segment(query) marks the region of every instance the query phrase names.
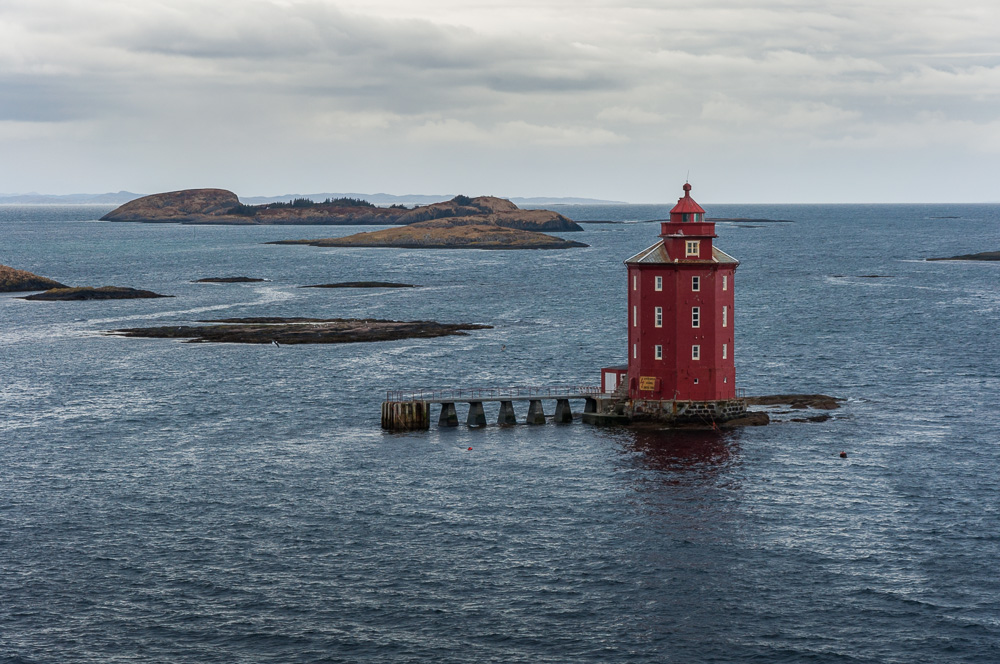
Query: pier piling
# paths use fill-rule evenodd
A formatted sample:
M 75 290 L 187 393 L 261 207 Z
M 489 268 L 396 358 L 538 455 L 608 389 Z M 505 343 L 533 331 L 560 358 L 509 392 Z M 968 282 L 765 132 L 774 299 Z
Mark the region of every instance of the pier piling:
M 545 418 L 542 401 L 533 399 L 529 401 L 529 408 L 526 421 L 526 424 L 533 425 L 545 424 Z
M 484 427 L 487 423 L 482 402 L 478 401 L 474 401 L 469 403 L 469 412 L 467 418 L 467 425 L 471 427 Z
M 458 418 L 454 402 L 446 402 L 441 404 L 441 412 L 438 423 L 439 427 L 454 427 L 458 426 Z
M 497 423 L 499 425 L 513 425 L 517 423 L 516 414 L 514 410 L 512 401 L 501 401 L 500 406 Z
M 554 420 L 557 423 L 571 423 L 573 419 L 573 415 L 571 409 L 570 404 L 568 399 L 558 399 L 557 402 Z

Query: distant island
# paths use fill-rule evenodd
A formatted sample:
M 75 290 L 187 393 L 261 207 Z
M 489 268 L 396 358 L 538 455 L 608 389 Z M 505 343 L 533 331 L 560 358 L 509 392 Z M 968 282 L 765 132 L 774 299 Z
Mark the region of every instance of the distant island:
M 101 218 L 106 221 L 160 223 L 253 225 L 259 224 L 405 225 L 434 219 L 476 217 L 500 226 L 525 230 L 570 232 L 583 230 L 580 226 L 562 215 L 549 210 L 522 210 L 509 200 L 487 196 L 472 198 L 460 194 L 448 201 L 410 208 L 400 205 L 380 208 L 365 200 L 352 198 L 327 199 L 319 203 L 303 198 L 285 202 L 246 205 L 231 191 L 220 189 L 191 189 L 145 196 L 124 204 Z
M 513 250 L 518 249 L 561 249 L 589 246 L 583 243 L 567 240 L 543 233 L 506 227 L 491 222 L 489 218 L 463 217 L 419 222 L 402 227 L 354 234 L 347 237 L 275 241 L 268 244 L 302 244 L 321 247 L 366 247 L 389 248 Z
M 358 193 L 326 193 L 286 194 L 274 196 L 246 196 L 241 199 L 245 204 L 260 204 L 280 202 L 290 202 L 296 199 L 307 198 L 314 200 L 345 198 L 364 199 L 376 205 L 385 206 L 402 204 L 408 206 L 423 205 L 450 200 L 455 194 L 440 195 L 416 194 Z M 146 195 L 127 191 L 119 191 L 96 194 L 81 193 L 73 194 L 44 194 L 35 192 L 16 194 L 0 194 L 0 205 L 77 205 L 82 204 L 121 205 Z M 519 205 L 535 206 L 552 205 L 624 205 L 629 203 L 622 201 L 577 197 L 507 197 L 513 202 Z
M 994 251 L 990 252 L 983 252 L 972 254 L 959 255 L 950 257 L 930 258 L 925 259 L 928 261 L 1000 261 L 1000 251 Z

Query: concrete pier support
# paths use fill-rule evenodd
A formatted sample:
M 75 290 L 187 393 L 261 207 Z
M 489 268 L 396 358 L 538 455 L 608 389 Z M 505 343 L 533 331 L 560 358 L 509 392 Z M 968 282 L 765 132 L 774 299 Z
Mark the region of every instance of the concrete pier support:
M 430 409 L 428 403 L 420 401 L 409 401 L 405 402 L 382 402 L 382 410 L 381 425 L 384 430 L 395 431 L 424 430 L 429 429 L 430 421 Z
M 512 401 L 501 401 L 497 424 L 500 425 L 512 425 L 517 424 L 517 420 Z
M 530 425 L 545 424 L 545 417 L 541 400 L 530 400 L 526 423 Z
M 486 426 L 487 423 L 482 402 L 470 402 L 469 407 L 469 411 L 467 419 L 467 425 L 471 427 L 479 427 Z
M 557 423 L 571 423 L 573 419 L 573 415 L 571 409 L 570 404 L 568 399 L 558 399 L 557 402 L 554 420 Z
M 590 413 L 597 412 L 597 399 L 587 397 L 585 401 L 584 413 Z
M 441 412 L 438 423 L 439 427 L 454 427 L 458 426 L 458 418 L 454 402 L 446 402 L 441 404 Z

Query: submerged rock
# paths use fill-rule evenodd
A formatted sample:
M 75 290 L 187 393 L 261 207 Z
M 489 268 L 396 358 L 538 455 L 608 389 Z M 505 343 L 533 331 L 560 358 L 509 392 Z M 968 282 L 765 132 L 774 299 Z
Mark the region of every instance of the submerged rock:
M 416 286 L 412 284 L 389 282 L 363 281 L 357 282 L 345 282 L 300 286 L 300 288 L 415 288 Z
M 122 287 L 105 286 L 98 288 L 89 287 L 67 288 L 54 288 L 46 291 L 21 298 L 27 300 L 56 301 L 99 300 L 152 298 L 174 297 L 169 295 L 162 295 L 151 291 Z
M 961 260 L 968 261 L 1000 261 L 1000 251 L 993 251 L 991 252 L 983 252 L 972 254 L 959 255 L 950 257 L 930 258 L 925 259 L 928 261 L 957 261 Z
M 252 278 L 244 276 L 239 276 L 235 277 L 213 277 L 198 279 L 191 283 L 242 283 L 263 282 L 268 280 L 261 278 Z
M 845 399 L 821 394 L 781 394 L 779 395 L 753 396 L 745 398 L 747 405 L 760 405 L 764 406 L 777 405 L 786 405 L 794 409 L 803 409 L 810 408 L 828 410 L 839 409 L 839 403 Z
M 112 330 L 109 334 L 132 337 L 186 339 L 190 342 L 246 343 L 255 344 L 312 344 L 388 341 L 410 338 L 425 338 L 466 334 L 465 330 L 492 329 L 490 325 L 470 324 L 449 324 L 432 321 L 400 321 L 373 319 L 331 319 L 257 317 L 199 321 L 202 325 L 178 325 Z
M 0 292 L 15 292 L 42 291 L 54 288 L 66 288 L 68 287 L 54 280 L 31 273 L 27 271 L 17 269 L 4 265 L 0 265 Z

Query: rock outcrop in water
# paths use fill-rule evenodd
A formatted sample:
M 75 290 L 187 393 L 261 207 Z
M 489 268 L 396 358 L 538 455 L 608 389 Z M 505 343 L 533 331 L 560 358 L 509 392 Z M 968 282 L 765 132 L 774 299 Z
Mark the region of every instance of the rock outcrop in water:
M 42 291 L 54 288 L 66 288 L 66 286 L 54 280 L 31 273 L 27 271 L 17 269 L 4 265 L 0 265 L 0 292 L 17 292 Z
M 122 287 L 105 286 L 98 288 L 91 287 L 63 288 L 54 288 L 46 291 L 21 298 L 27 300 L 52 301 L 110 300 L 117 299 L 136 299 L 174 297 L 169 295 L 162 295 L 151 291 Z
M 931 258 L 925 259 L 928 261 L 1000 261 L 1000 251 L 994 251 L 990 252 L 983 252 L 972 254 L 959 255 L 950 257 Z
M 106 221 L 124 221 L 154 223 L 223 224 L 252 225 L 269 224 L 366 225 L 404 225 L 437 219 L 474 217 L 502 227 L 526 230 L 570 232 L 583 230 L 580 226 L 562 215 L 548 210 L 522 210 L 508 200 L 490 196 L 476 197 L 456 196 L 452 200 L 409 209 L 402 207 L 381 208 L 356 199 L 340 199 L 318 203 L 304 199 L 288 203 L 276 203 L 257 205 L 242 205 L 234 192 L 220 189 L 192 189 L 147 196 L 128 202 L 101 218 Z
M 410 338 L 426 338 L 466 334 L 465 330 L 492 329 L 490 325 L 470 324 L 448 324 L 431 321 L 401 321 L 370 319 L 323 319 L 301 318 L 255 317 L 198 321 L 205 325 L 178 325 L 113 330 L 110 334 L 133 337 L 185 339 L 192 343 L 201 342 L 267 344 L 314 344 L 388 341 Z

